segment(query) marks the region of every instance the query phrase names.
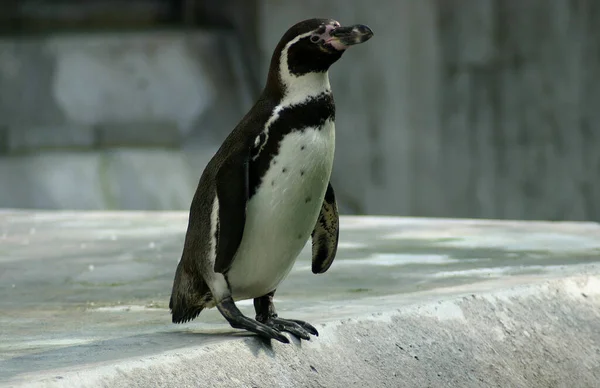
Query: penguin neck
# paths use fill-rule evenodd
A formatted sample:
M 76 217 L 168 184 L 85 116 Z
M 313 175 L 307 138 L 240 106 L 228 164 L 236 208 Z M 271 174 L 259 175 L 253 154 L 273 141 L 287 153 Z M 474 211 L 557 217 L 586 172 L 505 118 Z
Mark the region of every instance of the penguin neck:
M 288 63 L 288 48 L 295 40 L 286 45 L 281 51 L 280 55 L 272 60 L 266 84 L 265 91 L 271 97 L 278 101 L 278 105 L 283 106 L 295 105 L 311 99 L 323 94 L 327 94 L 331 93 L 331 88 L 328 73 L 328 71 L 317 71 L 298 74 L 291 72 Z
M 328 74 L 327 72 L 312 72 L 298 76 L 282 77 L 282 85 L 284 89 L 283 97 L 279 105 L 287 106 L 300 104 L 308 100 L 313 99 L 321 95 L 330 93 L 331 89 Z
M 331 89 L 328 72 L 312 72 L 300 75 L 294 75 L 287 72 L 280 72 L 274 76 L 270 75 L 264 92 L 266 96 L 277 102 L 277 105 L 284 106 L 297 105 L 321 95 L 331 93 Z

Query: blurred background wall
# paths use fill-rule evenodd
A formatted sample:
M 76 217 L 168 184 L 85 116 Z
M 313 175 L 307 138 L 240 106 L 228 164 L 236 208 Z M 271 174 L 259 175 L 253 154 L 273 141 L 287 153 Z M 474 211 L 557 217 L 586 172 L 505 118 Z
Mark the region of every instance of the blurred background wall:
M 596 0 L 382 0 L 372 2 L 351 0 L 307 1 L 279 0 L 2 0 L 0 14 L 0 207 L 59 209 L 188 209 L 199 177 L 206 163 L 261 90 L 272 49 L 288 26 L 308 17 L 331 17 L 343 23 L 364 23 L 372 27 L 376 36 L 365 45 L 349 50 L 329 73 L 337 104 L 337 153 L 332 181 L 344 214 L 386 214 L 422 216 L 600 221 L 600 22 L 600 2 Z

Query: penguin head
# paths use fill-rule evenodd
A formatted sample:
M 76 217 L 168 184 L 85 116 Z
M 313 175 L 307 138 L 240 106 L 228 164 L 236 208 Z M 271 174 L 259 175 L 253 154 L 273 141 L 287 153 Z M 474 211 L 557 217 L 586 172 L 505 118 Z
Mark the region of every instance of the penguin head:
M 273 54 L 271 64 L 270 73 L 278 73 L 278 78 L 285 85 L 287 79 L 301 77 L 310 73 L 325 73 L 333 63 L 340 59 L 342 55 L 350 46 L 362 43 L 370 39 L 373 35 L 371 29 L 364 25 L 341 26 L 339 22 L 331 19 L 309 19 L 300 22 L 288 29 L 279 42 Z

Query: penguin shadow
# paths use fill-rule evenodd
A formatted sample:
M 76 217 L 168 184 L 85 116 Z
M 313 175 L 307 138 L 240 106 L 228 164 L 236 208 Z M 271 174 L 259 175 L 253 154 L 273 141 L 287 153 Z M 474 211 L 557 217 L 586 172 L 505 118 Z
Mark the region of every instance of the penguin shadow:
M 280 343 L 276 340 L 260 336 L 254 333 L 248 331 L 233 329 L 225 329 L 209 330 L 198 328 L 191 330 L 183 330 L 177 333 L 186 336 L 200 336 L 210 342 L 216 341 L 242 339 L 242 342 L 255 357 L 258 357 L 262 354 L 274 359 L 277 355 L 274 343 L 278 343 L 282 346 L 292 346 L 297 349 L 301 349 L 303 340 L 289 333 L 285 334 L 290 342 L 287 344 Z
M 79 344 L 46 350 L 36 349 L 31 349 L 30 353 L 0 360 L 0 385 L 9 379 L 24 373 L 33 373 L 46 370 L 70 368 L 80 365 L 102 362 L 112 362 L 124 359 L 151 356 L 165 352 L 187 348 L 191 346 L 213 345 L 233 340 L 237 340 L 246 346 L 256 358 L 262 354 L 272 358 L 276 357 L 277 353 L 273 346 L 274 340 L 264 338 L 249 332 L 232 329 L 204 330 L 197 329 L 187 330 L 169 330 L 90 341 Z M 289 344 L 280 345 L 301 347 L 301 340 L 288 333 Z
M 226 340 L 230 336 L 196 333 L 188 331 L 180 331 L 165 330 L 156 332 L 133 335 L 118 336 L 114 338 L 86 341 L 78 344 L 45 350 L 38 348 L 33 348 L 26 354 L 0 360 L 0 385 L 6 380 L 24 373 L 33 373 L 48 370 L 70 368 L 86 364 L 95 364 L 101 362 L 113 362 L 124 359 L 151 356 L 168 351 L 178 350 L 194 345 L 206 345 L 218 343 Z M 195 340 L 190 340 L 193 333 Z
M 264 353 L 266 355 L 274 359 L 277 355 L 273 345 L 274 343 L 279 341 L 263 337 L 250 333 L 245 336 L 249 337 L 244 341 L 245 344 L 255 357 L 257 357 Z M 287 338 L 291 341 L 287 344 L 280 343 L 283 346 L 292 346 L 297 349 L 302 349 L 302 340 L 299 338 L 291 334 L 286 334 Z

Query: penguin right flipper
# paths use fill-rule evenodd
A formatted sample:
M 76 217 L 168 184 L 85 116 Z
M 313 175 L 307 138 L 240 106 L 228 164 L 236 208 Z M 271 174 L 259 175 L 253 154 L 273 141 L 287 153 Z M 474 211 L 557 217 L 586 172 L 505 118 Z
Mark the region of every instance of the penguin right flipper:
M 331 265 L 335 257 L 337 251 L 339 235 L 339 216 L 334 192 L 331 183 L 328 184 L 321 210 L 314 229 L 312 233 L 312 272 L 316 274 L 323 273 L 327 271 Z
M 216 190 L 219 206 L 218 215 L 219 221 L 217 229 L 217 248 L 214 268 L 214 272 L 224 273 L 229 270 L 241 241 L 243 235 L 246 217 L 246 206 L 249 194 L 249 150 L 241 149 L 224 160 L 216 174 Z

